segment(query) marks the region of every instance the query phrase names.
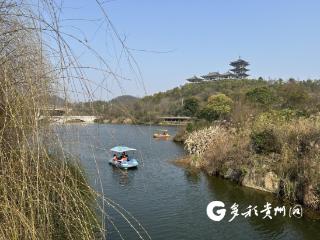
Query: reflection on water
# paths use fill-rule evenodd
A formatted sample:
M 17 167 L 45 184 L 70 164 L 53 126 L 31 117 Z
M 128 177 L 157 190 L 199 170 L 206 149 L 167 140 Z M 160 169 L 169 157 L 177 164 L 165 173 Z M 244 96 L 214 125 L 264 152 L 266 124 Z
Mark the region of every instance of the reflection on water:
M 188 169 L 184 169 L 185 173 L 186 180 L 190 182 L 192 184 L 196 184 L 200 183 L 201 179 L 201 173 L 198 171 L 196 171 Z
M 207 176 L 202 173 L 178 167 L 170 163 L 169 161 L 185 154 L 182 146 L 171 141 L 160 141 L 152 138 L 153 131 L 157 127 L 144 126 L 96 125 L 66 125 L 57 127 L 56 131 L 63 142 L 66 150 L 79 157 L 93 187 L 122 206 L 137 218 L 147 230 L 153 239 L 304 239 L 320 239 L 319 229 L 320 225 L 319 221 L 313 221 L 305 218 L 299 219 L 284 217 L 278 217 L 271 220 L 263 220 L 261 216 L 248 218 L 239 217 L 229 224 L 230 212 L 228 212 L 224 220 L 220 222 L 213 222 L 206 216 L 206 208 L 208 203 L 214 200 L 223 201 L 228 207 L 237 202 L 241 213 L 250 205 L 257 205 L 261 209 L 266 202 L 270 202 L 274 206 L 284 204 L 279 202 L 270 194 L 242 187 L 225 180 Z M 141 162 L 137 170 L 122 170 L 109 165 L 108 161 L 111 156 L 108 150 L 114 146 L 123 144 L 140 150 L 135 157 Z M 137 234 L 120 215 L 107 205 L 108 221 L 108 239 L 121 239 L 117 231 L 110 222 L 114 223 L 125 239 L 140 239 Z M 168 128 L 170 135 L 174 135 L 176 128 Z
M 128 171 L 123 169 L 118 168 L 114 166 L 111 166 L 113 171 L 112 173 L 115 179 L 118 179 L 119 184 L 123 186 L 128 184 L 129 182 L 129 178 Z M 136 169 L 132 169 L 133 172 Z

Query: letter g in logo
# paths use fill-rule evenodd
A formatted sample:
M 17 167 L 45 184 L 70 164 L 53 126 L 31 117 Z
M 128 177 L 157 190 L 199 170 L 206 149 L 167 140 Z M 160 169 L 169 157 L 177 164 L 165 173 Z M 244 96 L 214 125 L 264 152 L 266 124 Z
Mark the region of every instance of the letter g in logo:
M 224 217 L 226 213 L 226 209 L 224 209 L 225 205 L 223 202 L 219 201 L 213 201 L 209 203 L 207 207 L 207 215 L 211 220 L 216 221 L 221 221 Z M 216 210 L 216 215 L 213 211 L 215 207 L 219 207 L 223 209 L 220 209 Z

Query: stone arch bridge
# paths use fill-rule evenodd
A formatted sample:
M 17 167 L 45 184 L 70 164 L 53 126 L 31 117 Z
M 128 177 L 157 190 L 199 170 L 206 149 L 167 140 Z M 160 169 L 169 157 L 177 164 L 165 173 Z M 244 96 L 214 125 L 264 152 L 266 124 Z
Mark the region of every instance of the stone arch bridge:
M 84 116 L 66 115 L 67 113 L 71 111 L 71 109 L 67 108 L 58 108 L 50 106 L 45 108 L 40 109 L 39 117 L 39 121 L 40 120 L 48 117 L 51 122 L 62 123 L 80 122 L 89 123 L 93 123 L 99 117 L 95 116 Z

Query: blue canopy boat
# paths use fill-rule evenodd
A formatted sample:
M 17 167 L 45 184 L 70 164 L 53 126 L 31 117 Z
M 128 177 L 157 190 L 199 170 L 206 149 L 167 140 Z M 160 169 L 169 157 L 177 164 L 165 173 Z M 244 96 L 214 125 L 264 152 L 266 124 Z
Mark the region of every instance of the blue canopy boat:
M 127 147 L 125 146 L 116 146 L 110 149 L 114 154 L 113 158 L 109 160 L 109 164 L 111 164 L 114 166 L 125 169 L 134 168 L 136 168 L 138 165 L 138 161 L 131 156 L 128 156 L 127 153 L 136 151 L 136 149 Z

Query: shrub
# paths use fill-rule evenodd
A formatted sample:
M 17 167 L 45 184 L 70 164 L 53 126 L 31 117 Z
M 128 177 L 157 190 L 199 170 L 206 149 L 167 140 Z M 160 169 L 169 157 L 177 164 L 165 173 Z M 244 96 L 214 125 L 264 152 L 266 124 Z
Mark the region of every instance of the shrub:
M 194 97 L 189 97 L 191 98 L 187 98 L 184 102 L 183 111 L 184 109 L 184 114 L 187 116 L 195 116 L 199 109 L 199 101 L 198 99 Z
M 276 101 L 274 92 L 268 87 L 259 87 L 251 90 L 246 93 L 246 97 L 253 103 L 262 105 L 263 106 L 269 106 Z
M 230 114 L 232 107 L 233 102 L 232 99 L 227 96 L 223 94 L 219 94 L 211 96 L 208 99 L 207 105 L 200 111 L 199 117 L 202 118 L 206 119 L 207 121 L 211 121 L 223 118 L 225 118 Z
M 273 110 L 266 112 L 261 113 L 260 115 L 256 116 L 254 123 L 253 130 L 255 131 L 259 131 L 269 127 L 270 128 L 272 128 L 278 126 L 282 126 L 287 124 L 303 116 L 303 115 L 300 111 L 296 110 L 286 109 L 282 109 L 284 110 Z
M 219 119 L 219 116 L 215 110 L 211 107 L 207 105 L 208 106 L 203 107 L 200 111 L 198 115 L 198 118 L 207 120 L 207 121 L 211 122 Z
M 284 100 L 284 107 L 291 108 L 300 108 L 307 104 L 310 97 L 310 96 L 306 89 L 303 85 L 300 84 L 295 82 L 292 82 L 282 86 L 279 90 L 281 95 Z
M 253 132 L 250 137 L 251 137 L 251 144 L 254 151 L 259 154 L 278 153 L 280 153 L 281 149 L 281 145 L 277 137 L 272 129 L 266 129 L 260 132 Z
M 227 114 L 230 113 L 233 102 L 231 98 L 230 98 L 224 94 L 218 94 L 216 95 L 210 96 L 208 100 L 208 106 L 212 108 L 218 115 L 222 116 Z
M 239 167 L 241 162 L 242 164 L 248 160 L 249 147 L 248 149 L 249 141 L 249 134 L 245 131 L 236 132 L 235 129 L 227 129 L 221 126 L 212 126 L 199 130 L 195 131 L 190 134 L 185 142 L 186 149 L 190 154 L 198 156 L 197 167 L 200 167 L 212 173 L 212 171 L 219 172 L 229 163 L 229 167 Z
M 195 131 L 190 134 L 185 142 L 185 147 L 187 151 L 191 154 L 201 156 L 205 153 L 212 142 L 216 139 L 228 133 L 226 131 L 225 129 L 218 126 L 212 126 L 210 127 Z

